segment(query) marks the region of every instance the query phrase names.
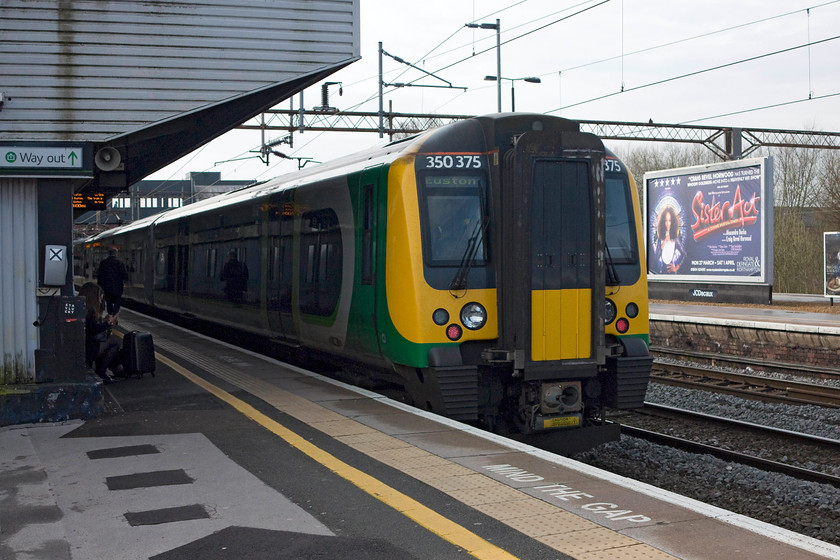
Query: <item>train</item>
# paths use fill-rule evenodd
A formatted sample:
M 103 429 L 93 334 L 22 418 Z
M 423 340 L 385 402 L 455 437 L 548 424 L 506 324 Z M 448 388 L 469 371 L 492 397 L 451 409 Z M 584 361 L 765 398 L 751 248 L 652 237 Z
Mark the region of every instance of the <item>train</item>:
M 642 407 L 650 373 L 648 302 L 641 217 L 636 183 L 622 161 L 573 121 L 543 114 L 513 113 L 472 117 L 333 161 L 145 218 L 77 242 L 74 247 L 74 274 L 76 282 L 93 281 L 97 263 L 115 246 L 130 272 L 123 299 L 253 334 L 333 360 L 360 376 L 381 379 L 403 388 L 406 401 L 419 408 L 567 454 L 619 438 L 620 427 L 606 417 L 610 409 Z

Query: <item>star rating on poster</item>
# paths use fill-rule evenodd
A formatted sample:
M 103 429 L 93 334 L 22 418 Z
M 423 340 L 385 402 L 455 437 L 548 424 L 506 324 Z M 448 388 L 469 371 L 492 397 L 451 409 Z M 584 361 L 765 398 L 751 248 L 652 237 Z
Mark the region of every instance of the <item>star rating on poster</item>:
M 656 188 L 660 188 L 676 186 L 681 186 L 681 177 L 667 177 L 660 179 L 655 179 L 653 182 L 653 186 Z

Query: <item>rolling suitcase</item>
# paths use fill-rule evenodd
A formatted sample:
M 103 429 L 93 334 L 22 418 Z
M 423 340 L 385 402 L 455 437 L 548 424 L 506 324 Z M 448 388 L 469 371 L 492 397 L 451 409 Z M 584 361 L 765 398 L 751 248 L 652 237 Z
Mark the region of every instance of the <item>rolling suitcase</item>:
M 154 378 L 155 372 L 155 354 L 153 341 L 151 333 L 140 331 L 132 331 L 124 335 L 122 352 L 124 371 L 126 375 L 136 375 L 141 377 L 146 373 L 150 373 Z

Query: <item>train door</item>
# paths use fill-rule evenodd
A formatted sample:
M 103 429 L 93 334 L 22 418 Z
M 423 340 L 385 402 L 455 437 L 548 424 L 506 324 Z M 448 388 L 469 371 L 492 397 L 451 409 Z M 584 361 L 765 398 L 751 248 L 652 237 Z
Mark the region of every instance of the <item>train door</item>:
M 294 234 L 295 220 L 300 211 L 294 200 L 294 191 L 289 190 L 272 197 L 268 216 L 268 276 L 266 290 L 266 298 L 271 328 L 280 338 L 295 340 L 299 335 L 293 312 L 294 279 L 296 274 L 294 252 Z
M 178 225 L 178 234 L 176 248 L 176 263 L 175 290 L 179 309 L 188 310 L 189 306 L 189 289 L 190 247 L 190 238 L 189 234 L 190 226 L 188 219 L 180 219 Z
M 572 132 L 555 133 L 529 132 L 518 138 L 516 146 L 504 158 L 502 193 L 502 208 L 513 212 L 512 219 L 501 221 L 503 245 L 499 291 L 500 307 L 505 315 L 502 339 L 508 347 L 513 346 L 516 352 L 516 368 L 524 372 L 525 380 L 562 376 L 562 371 L 572 375 L 596 375 L 598 363 L 603 362 L 603 298 L 604 288 L 603 229 L 604 181 L 602 169 L 604 153 L 602 143 L 594 136 Z
M 356 220 L 357 238 L 358 271 L 359 275 L 355 288 L 353 316 L 349 319 L 357 327 L 350 330 L 357 339 L 353 344 L 367 354 L 380 354 L 377 319 L 378 304 L 376 243 L 377 219 L 377 203 L 380 187 L 381 166 L 365 169 L 360 177 L 359 188 L 359 198 L 357 202 L 358 216 Z

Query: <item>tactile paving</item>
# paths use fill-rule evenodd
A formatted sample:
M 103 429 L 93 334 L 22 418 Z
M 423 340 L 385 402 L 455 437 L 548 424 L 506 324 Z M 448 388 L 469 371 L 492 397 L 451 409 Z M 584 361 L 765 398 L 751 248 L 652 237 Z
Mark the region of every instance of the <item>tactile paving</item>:
M 519 499 L 501 501 L 489 503 L 475 504 L 474 508 L 494 518 L 509 524 L 509 520 L 535 514 L 549 515 L 557 509 L 552 505 L 535 498 L 522 498 L 521 495 Z M 456 493 L 448 493 L 452 495 Z
M 575 556 L 577 560 L 675 560 L 674 556 L 643 543 L 623 547 L 584 553 Z
M 584 553 L 618 549 L 638 544 L 639 542 L 620 533 L 601 527 L 597 527 L 586 530 L 545 536 L 536 539 L 554 548 L 580 559 Z
M 500 484 L 493 486 L 489 486 L 466 490 L 449 492 L 450 495 L 467 505 L 474 506 L 481 504 L 486 504 L 502 502 L 512 502 L 518 500 L 522 500 L 525 495 L 517 490 Z M 546 504 L 535 499 L 533 501 Z
M 531 512 L 526 516 L 505 519 L 506 524 L 523 533 L 533 537 L 539 537 L 549 535 L 559 534 L 598 528 L 597 524 L 581 517 L 565 511 L 559 511 L 555 508 L 551 513 L 536 515 Z

